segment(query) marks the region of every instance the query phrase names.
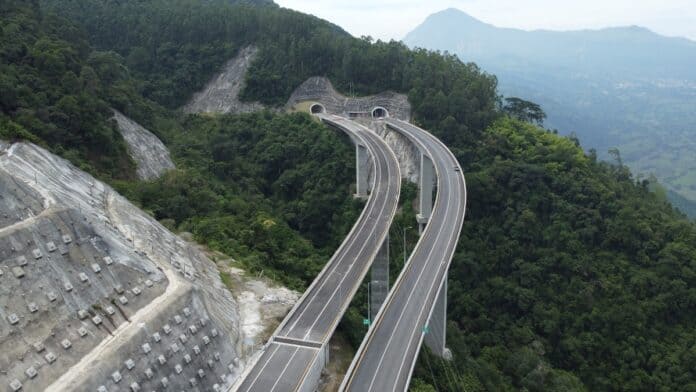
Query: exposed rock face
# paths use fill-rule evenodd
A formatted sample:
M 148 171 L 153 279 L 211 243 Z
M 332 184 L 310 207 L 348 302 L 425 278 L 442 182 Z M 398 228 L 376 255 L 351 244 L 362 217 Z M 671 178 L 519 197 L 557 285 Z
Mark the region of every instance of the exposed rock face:
M 336 114 L 351 118 L 358 118 L 363 117 L 372 118 L 375 108 L 383 108 L 387 110 L 389 116 L 407 121 L 410 119 L 411 107 L 405 95 L 392 92 L 383 92 L 374 96 L 350 98 L 344 96 L 336 91 L 330 81 L 324 77 L 313 77 L 306 81 L 295 90 L 286 105 L 288 109 L 298 109 L 302 104 L 321 103 L 328 113 Z
M 235 114 L 252 112 L 262 110 L 264 106 L 259 103 L 244 103 L 239 100 L 239 94 L 243 90 L 246 73 L 259 51 L 256 47 L 251 46 L 241 49 L 239 54 L 225 65 L 220 73 L 211 80 L 202 91 L 196 93 L 188 104 L 184 106 L 183 111 L 187 113 L 231 113 Z
M 384 121 L 359 120 L 359 122 L 368 127 L 382 137 L 393 151 L 397 158 L 403 179 L 407 180 L 414 183 L 418 183 L 420 172 L 420 153 L 417 147 L 401 134 L 392 130 L 388 129 Z
M 147 180 L 151 180 L 159 178 L 164 172 L 176 168 L 170 157 L 169 152 L 162 142 L 152 133 L 118 111 L 114 110 L 114 117 L 118 125 L 119 129 L 127 144 L 131 156 L 137 164 L 137 174 L 140 179 Z
M 172 233 L 107 186 L 63 160 L 34 145 L 21 143 L 10 145 L 0 142 L 0 214 L 8 217 L 0 222 L 0 366 L 0 384 L 5 388 L 21 385 L 22 390 L 70 391 L 75 390 L 162 390 L 164 381 L 173 390 L 206 391 L 231 385 L 242 371 L 240 319 L 239 310 L 231 292 L 222 284 L 216 266 L 200 251 Z

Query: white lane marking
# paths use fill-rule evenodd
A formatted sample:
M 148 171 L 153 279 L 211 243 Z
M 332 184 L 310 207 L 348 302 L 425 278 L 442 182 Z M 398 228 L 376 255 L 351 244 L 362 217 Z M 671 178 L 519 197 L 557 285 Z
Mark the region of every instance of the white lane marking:
M 367 337 L 363 341 L 358 349 L 358 353 L 352 362 L 340 386 L 341 391 L 348 389 L 355 379 L 355 376 L 367 353 L 368 348 L 376 334 L 376 332 L 380 327 L 383 320 L 382 314 L 387 312 L 401 286 L 405 281 L 407 276 L 414 270 L 415 266 L 414 256 L 425 241 L 426 235 L 422 235 L 418 241 L 407 263 L 403 268 L 397 279 L 395 286 L 390 291 L 385 302 L 378 313 L 373 324 L 368 328 Z M 413 144 L 424 150 L 430 155 L 432 155 L 426 146 L 416 137 L 402 126 L 395 126 L 408 136 Z M 440 205 L 441 197 L 439 193 L 435 201 L 435 207 Z M 436 207 L 435 211 L 440 211 Z
M 419 312 L 416 325 L 410 335 L 406 349 L 404 352 L 407 353 L 410 351 L 419 324 L 420 324 L 425 312 L 428 307 L 424 305 Z M 437 283 L 440 283 L 442 279 L 441 275 L 443 271 L 438 271 L 432 284 L 428 291 L 428 297 L 430 297 Z M 453 229 L 448 240 L 448 247 L 445 251 L 445 255 L 450 252 L 450 248 L 454 242 L 455 231 Z M 405 354 L 399 366 L 399 370 L 395 380 L 399 380 L 405 364 L 407 357 Z M 457 198 L 457 205 L 456 212 L 461 208 L 461 198 Z M 450 189 L 454 189 L 452 186 L 451 179 L 448 175 L 448 185 Z M 395 382 L 392 391 L 397 391 L 397 385 Z M 437 300 L 436 296 L 432 307 L 434 307 Z M 452 256 L 454 253 L 454 247 L 452 250 Z M 425 320 L 426 324 L 429 320 Z M 420 334 L 424 334 L 422 330 Z M 459 220 L 458 215 L 456 220 Z
M 398 190 L 400 189 L 401 177 L 400 170 L 398 166 L 398 160 L 392 150 L 387 146 L 389 154 L 393 157 L 392 161 L 397 169 L 397 176 L 388 175 L 391 181 L 395 182 L 389 184 L 390 188 L 393 184 Z M 391 228 L 391 223 L 398 207 L 398 203 L 394 203 L 390 215 L 391 219 L 387 219 L 384 215 L 380 217 L 388 223 Z M 328 335 L 329 331 L 335 330 L 341 319 L 334 319 L 333 323 L 324 338 Z M 371 264 L 364 266 L 360 276 L 365 277 L 371 266 Z M 387 230 L 381 237 L 382 237 L 378 243 L 383 243 L 389 235 Z M 370 136 L 372 136 L 380 142 L 386 144 L 378 135 L 375 134 Z M 375 258 L 380 249 L 379 247 L 373 251 L 372 258 Z M 352 299 L 359 288 L 360 287 L 355 287 L 350 297 Z M 396 196 L 395 200 L 398 202 L 400 195 L 400 190 Z M 344 307 L 347 308 L 351 301 L 344 303 Z M 388 173 L 391 173 L 390 166 L 387 166 Z M 360 281 L 364 280 L 362 278 L 358 280 Z
M 456 240 L 461 233 L 461 228 L 463 225 L 464 214 L 456 214 L 455 227 L 460 220 L 459 230 L 451 232 L 447 246 L 443 255 L 443 260 L 440 265 L 444 265 L 446 260 L 452 258 L 456 249 L 457 244 Z M 466 190 L 463 175 L 459 175 L 463 183 L 456 182 L 457 188 L 452 187 L 452 178 L 448 175 L 447 182 L 450 189 L 450 194 L 456 191 L 461 192 L 463 184 L 464 188 L 463 202 L 461 197 L 457 198 L 457 206 L 456 211 L 460 211 L 463 204 L 464 210 L 466 205 Z M 422 319 L 426 309 L 430 309 L 429 314 L 423 323 L 427 323 L 432 314 L 434 303 L 432 308 L 422 307 L 417 319 L 415 326 L 408 341 L 409 342 L 405 352 L 407 354 L 414 340 L 414 336 Z M 443 152 L 458 164 L 455 158 L 447 147 L 436 138 L 428 133 L 424 135 L 430 139 L 430 142 L 434 142 Z M 446 271 L 440 269 L 435 276 L 436 277 L 428 292 L 428 296 L 430 296 L 436 283 L 442 281 L 443 273 L 446 277 Z M 399 379 L 403 369 L 407 356 L 404 355 L 399 368 L 395 381 Z M 421 345 L 425 335 L 421 332 L 419 340 L 419 346 Z M 415 364 L 415 358 L 412 358 L 411 368 L 411 375 Z M 393 391 L 396 391 L 398 385 L 394 382 Z M 434 301 L 438 301 L 436 296 Z M 408 382 L 405 388 L 408 388 Z
M 457 216 L 457 222 L 459 222 L 459 229 L 453 235 L 457 241 L 452 242 L 449 246 L 452 247 L 449 258 L 450 262 L 456 250 L 458 243 L 458 239 L 461 235 L 462 230 L 466 213 L 467 198 L 466 181 L 462 172 L 460 170 L 458 177 L 459 181 L 457 181 L 458 189 L 463 198 L 459 201 L 462 214 Z M 459 166 L 458 161 L 451 151 L 439 139 L 432 137 L 435 142 L 442 147 L 445 152 L 449 155 L 450 159 L 454 162 L 456 166 Z M 410 380 L 414 370 L 416 361 L 412 360 L 409 373 L 405 380 Z M 421 334 L 418 340 L 418 348 L 422 345 L 425 335 Z M 433 307 L 429 312 L 426 320 L 428 320 L 432 317 Z M 404 391 L 406 391 L 409 385 L 408 381 L 404 387 Z M 445 326 L 445 331 L 442 332 L 446 334 L 446 323 Z M 445 269 L 445 275 L 447 272 Z
M 332 257 L 329 261 L 330 268 L 325 271 L 322 277 L 325 278 L 318 287 L 309 288 L 314 291 L 313 296 L 309 301 L 305 303 L 303 308 L 299 315 L 293 315 L 294 321 L 287 329 L 286 335 L 290 335 L 309 308 L 310 306 L 318 297 L 317 293 L 321 291 L 327 283 L 330 277 L 341 264 L 335 261 L 342 259 L 346 254 L 351 245 L 355 242 L 357 234 L 352 234 L 361 232 L 371 219 L 365 219 L 359 222 L 360 230 L 351 231 L 339 250 Z M 371 202 L 373 200 L 372 196 L 369 207 L 365 210 L 366 212 L 365 217 L 370 218 L 373 211 L 376 205 L 376 203 Z M 343 124 L 344 127 L 352 129 L 352 133 L 356 134 L 360 133 L 348 124 L 348 125 Z M 373 163 L 376 167 L 376 160 L 373 156 Z M 341 123 L 335 119 L 333 119 L 334 122 Z
M 399 325 L 412 298 L 416 291 L 414 287 L 417 287 L 423 276 L 423 273 L 428 265 L 427 261 L 430 259 L 435 249 L 434 245 L 429 251 L 425 260 L 422 264 L 421 268 L 418 269 L 418 276 L 415 283 L 406 300 L 406 304 L 402 308 L 396 323 L 396 325 Z M 392 342 L 395 335 L 392 331 L 385 347 L 385 348 L 381 355 L 368 389 L 370 391 L 372 390 L 379 370 L 382 366 L 386 353 Z M 445 226 L 444 224 L 441 224 L 435 238 L 439 238 Z M 448 196 L 446 207 L 444 211 L 449 211 L 450 203 L 452 198 Z M 439 241 L 435 241 L 436 244 Z
M 332 291 L 330 296 L 316 317 L 314 323 L 311 324 L 303 338 L 304 339 L 308 338 L 320 317 L 324 312 L 335 297 L 336 294 L 342 286 L 347 277 L 348 273 L 353 264 L 352 262 L 347 271 L 342 272 L 343 277 L 339 282 L 336 288 Z M 377 158 L 374 159 L 375 169 L 375 173 L 381 173 L 382 168 L 381 163 Z M 331 274 L 338 273 L 342 273 L 336 270 L 343 264 L 340 259 L 335 262 L 336 265 Z M 377 230 L 377 224 L 373 224 L 369 232 L 368 239 Z M 357 259 L 358 256 L 366 246 L 368 241 L 364 241 L 363 245 L 354 258 Z M 327 279 L 323 282 L 319 290 L 320 290 L 329 282 L 328 278 L 332 275 L 327 275 Z M 369 216 L 370 220 L 373 220 L 373 209 L 371 209 Z M 383 212 L 386 201 L 386 197 L 384 203 L 383 203 L 380 211 Z M 310 302 L 310 305 L 315 299 L 319 299 L 317 295 L 315 295 Z M 308 305 L 299 317 L 303 315 L 305 311 L 309 308 L 309 303 Z M 356 238 L 350 246 L 345 249 L 351 248 L 354 245 Z
M 345 280 L 347 279 L 349 274 L 351 271 L 353 265 L 352 263 L 348 270 L 343 275 L 343 277 L 336 288 L 332 293 L 330 298 L 325 304 L 312 325 L 304 337 L 305 339 L 307 338 L 326 310 L 329 304 L 334 301 L 336 295 L 341 289 Z M 370 231 L 367 242 L 365 241 L 355 256 L 357 260 L 369 243 L 369 238 L 371 238 L 377 229 L 379 223 L 375 223 Z M 389 200 L 389 197 L 384 197 L 384 202 L 382 203 L 382 207 L 380 211 L 380 216 L 382 216 Z M 382 244 L 379 244 L 376 249 L 373 256 L 376 256 Z M 391 182 L 387 181 L 387 195 L 391 187 Z M 389 179 L 389 165 L 387 165 L 387 180 Z M 380 161 L 379 165 L 379 172 L 381 173 L 382 166 Z M 381 180 L 381 174 L 378 176 Z M 341 299 L 339 295 L 339 300 Z
M 387 189 L 385 193 L 387 196 L 393 187 L 392 181 L 389 181 L 391 174 L 391 167 L 387 163 Z M 275 353 L 276 349 L 273 353 L 269 354 L 269 358 L 264 365 L 252 383 L 252 387 L 255 384 L 261 374 L 265 369 L 272 358 L 271 358 Z M 376 173 L 381 173 L 382 169 L 381 162 L 375 158 L 373 161 L 376 169 Z M 388 197 L 384 197 L 384 201 L 382 204 L 381 210 L 380 217 L 383 217 L 383 213 L 386 206 L 390 198 Z M 365 243 L 358 254 L 362 253 L 367 243 Z M 370 234 L 372 234 L 376 229 L 377 225 L 375 224 Z M 350 268 L 354 264 L 351 264 L 348 271 L 346 271 L 346 278 L 349 271 L 350 273 Z M 332 295 L 331 300 L 335 297 L 336 290 L 334 290 L 334 294 Z M 295 355 L 294 353 L 290 360 L 291 363 Z M 302 311 L 304 312 L 310 306 L 308 306 Z M 391 212 L 395 212 L 396 208 L 396 204 L 393 210 L 395 210 Z M 338 268 L 338 264 L 332 269 Z M 372 206 L 374 207 L 377 203 L 373 203 Z M 341 285 L 342 285 L 345 278 L 341 281 Z M 380 143 L 374 143 L 374 139 L 371 143 L 378 144 Z M 311 328 L 310 330 L 305 337 L 311 332 Z M 379 251 L 379 247 L 375 253 L 375 254 Z M 350 247 L 345 247 L 346 250 Z M 323 310 L 320 314 L 321 315 L 323 314 Z M 392 153 L 392 157 L 394 157 L 393 152 Z M 286 369 L 282 372 L 285 373 Z M 372 207 L 371 210 L 375 210 Z M 320 292 L 321 288 L 320 286 L 319 290 Z M 370 210 L 370 215 L 372 212 Z M 330 276 L 329 274 L 325 276 Z M 324 309 L 327 307 L 325 305 Z M 298 322 L 296 321 L 294 325 Z M 337 322 L 335 320 L 334 324 Z M 280 378 L 276 383 L 277 384 Z M 312 327 L 313 329 L 314 323 Z M 359 131 L 362 132 L 362 130 Z M 274 387 L 275 389 L 275 383 Z M 381 179 L 381 174 L 380 177 Z M 317 320 L 318 322 L 318 317 Z M 316 320 L 315 323 L 316 325 Z
M 283 369 L 283 370 L 279 376 L 269 392 L 273 392 L 277 386 L 279 382 L 283 379 L 283 375 L 287 370 L 291 363 L 292 363 L 295 356 L 299 350 L 299 346 L 298 348 L 296 348 L 292 355 Z
M 259 370 L 257 375 L 256 376 L 249 385 L 247 389 L 245 390 L 250 391 L 251 391 L 254 385 L 257 381 L 267 366 L 270 361 L 273 357 L 275 353 L 280 347 L 277 344 L 273 351 L 269 353 L 268 358 L 261 369 Z M 240 389 L 241 391 L 241 386 Z

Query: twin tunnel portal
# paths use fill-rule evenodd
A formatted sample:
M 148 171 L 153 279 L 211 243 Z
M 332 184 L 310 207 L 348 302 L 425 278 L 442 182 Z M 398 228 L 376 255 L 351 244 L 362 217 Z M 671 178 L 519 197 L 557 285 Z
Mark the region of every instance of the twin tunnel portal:
M 424 342 L 434 354 L 447 358 L 451 355 L 445 345 L 447 274 L 463 225 L 466 203 L 465 180 L 457 160 L 447 147 L 430 133 L 407 122 L 391 118 L 387 109 L 379 106 L 360 113 L 328 114 L 325 105 L 312 103 L 308 110 L 326 124 L 349 135 L 356 149 L 356 196 L 367 200 L 359 218 L 339 248 L 277 329 L 237 383 L 230 389 L 242 392 L 312 392 L 317 390 L 322 373 L 329 360 L 329 342 L 338 324 L 364 279 L 370 272 L 369 329 L 340 386 L 340 391 L 374 392 L 407 390 L 420 348 Z M 420 238 L 390 291 L 389 276 L 388 232 L 397 209 L 401 184 L 401 172 L 396 155 L 383 138 L 373 131 L 355 121 L 357 116 L 384 123 L 388 130 L 398 133 L 416 147 L 420 154 L 418 215 Z M 435 186 L 438 193 L 433 201 Z

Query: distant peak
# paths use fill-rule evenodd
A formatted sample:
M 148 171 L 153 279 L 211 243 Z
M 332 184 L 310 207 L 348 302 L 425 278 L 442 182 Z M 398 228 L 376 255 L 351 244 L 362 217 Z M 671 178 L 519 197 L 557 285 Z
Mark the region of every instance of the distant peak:
M 484 26 L 489 25 L 482 21 L 459 9 L 455 8 L 448 8 L 430 15 L 425 21 L 442 21 L 453 22 L 459 24 L 479 25 Z

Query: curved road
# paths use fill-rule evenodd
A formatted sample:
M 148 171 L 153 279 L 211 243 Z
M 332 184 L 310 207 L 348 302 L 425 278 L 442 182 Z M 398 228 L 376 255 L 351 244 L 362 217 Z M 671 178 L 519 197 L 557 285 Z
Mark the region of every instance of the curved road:
M 407 391 L 418 353 L 426 333 L 430 333 L 427 326 L 441 288 L 446 284 L 447 272 L 457 244 L 463 223 L 466 204 L 466 188 L 464 178 L 457 160 L 445 145 L 429 133 L 411 124 L 399 120 L 387 119 L 387 126 L 409 138 L 422 153 L 430 157 L 435 167 L 438 192 L 430 220 L 410 258 L 369 330 L 341 386 L 341 391 L 372 392 Z
M 337 325 L 367 273 L 387 235 L 397 207 L 400 191 L 400 169 L 394 153 L 380 137 L 364 127 L 344 118 L 330 115 L 318 115 L 322 121 L 349 134 L 353 140 L 365 146 L 369 151 L 374 171 L 374 186 L 362 214 L 342 244 L 300 300 L 278 328 L 256 363 L 246 375 L 237 390 L 244 392 L 281 392 L 296 391 L 307 381 L 319 377 L 315 370 L 323 368 L 325 359 L 324 351 Z

